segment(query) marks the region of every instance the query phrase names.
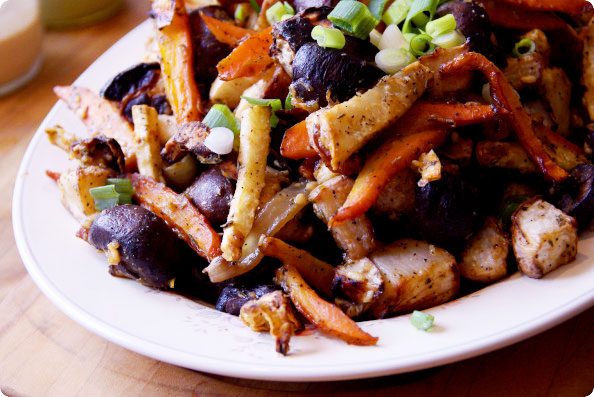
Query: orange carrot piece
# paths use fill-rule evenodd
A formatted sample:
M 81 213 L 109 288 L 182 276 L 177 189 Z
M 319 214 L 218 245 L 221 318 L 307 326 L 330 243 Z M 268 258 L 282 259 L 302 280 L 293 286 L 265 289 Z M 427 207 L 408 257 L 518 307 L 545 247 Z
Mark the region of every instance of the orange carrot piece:
M 328 296 L 332 296 L 332 284 L 334 277 L 335 271 L 333 266 L 313 256 L 308 252 L 292 246 L 279 239 L 272 237 L 266 237 L 259 243 L 259 247 L 264 255 L 278 259 L 285 265 L 291 265 L 297 268 L 304 278 L 318 290 Z
M 248 37 L 225 58 L 218 63 L 217 68 L 221 79 L 227 81 L 242 77 L 252 76 L 262 71 L 272 64 L 273 60 L 269 55 L 269 50 L 273 40 L 272 31 L 272 26 Z
M 161 68 L 166 84 L 167 96 L 170 101 L 178 123 L 202 120 L 203 104 L 194 77 L 194 67 L 191 34 L 188 15 L 185 9 L 184 2 L 179 0 L 161 0 L 152 3 L 153 12 L 157 15 L 158 21 L 161 14 L 167 14 L 160 19 L 169 20 L 168 24 L 163 23 L 158 29 L 158 43 L 161 55 Z
M 216 38 L 218 41 L 235 47 L 243 39 L 255 32 L 251 30 L 242 28 L 228 22 L 222 21 L 207 15 L 205 15 L 201 10 L 200 15 L 206 25 L 210 31 Z
M 531 10 L 523 9 L 507 4 L 502 4 L 491 1 L 483 3 L 489 17 L 490 22 L 494 25 L 512 29 L 520 29 L 524 30 L 535 29 L 540 29 L 545 31 L 566 29 L 567 24 L 563 19 L 556 15 L 551 13 Z
M 524 110 L 517 94 L 498 67 L 492 63 L 479 53 L 470 52 L 462 55 L 442 66 L 441 73 L 448 74 L 461 71 L 480 70 L 488 80 L 491 88 L 491 97 L 496 105 L 510 112 L 510 119 L 519 140 L 531 159 L 545 176 L 552 181 L 559 182 L 567 178 L 568 174 L 551 159 L 533 130 L 530 117 Z
M 350 318 L 345 314 L 336 306 L 320 298 L 305 282 L 295 267 L 291 265 L 286 265 L 277 270 L 275 281 L 280 284 L 283 289 L 289 296 L 298 311 L 302 313 L 306 318 L 323 331 L 333 335 L 343 340 L 349 344 L 362 345 L 376 345 L 378 338 L 370 335 L 364 331 Z
M 553 11 L 576 15 L 589 10 L 592 10 L 592 5 L 585 0 L 493 0 L 496 2 L 501 2 L 510 4 L 530 9 L 542 11 Z
M 335 225 L 358 217 L 365 213 L 376 201 L 380 193 L 392 176 L 407 167 L 422 154 L 443 143 L 447 135 L 447 129 L 440 128 L 405 136 L 394 135 L 369 156 L 345 202 L 332 219 L 330 224 Z
M 446 124 L 452 127 L 461 127 L 484 122 L 489 121 L 500 115 L 509 114 L 508 110 L 489 105 L 455 103 L 451 104 L 445 103 L 434 103 L 419 101 L 406 114 L 407 118 L 411 118 L 423 120 L 433 121 Z M 406 124 L 399 121 L 397 125 L 407 128 Z
M 159 183 L 148 177 L 134 173 L 125 175 L 131 182 L 134 189 L 133 197 L 143 206 L 164 220 L 175 232 L 183 240 L 195 251 L 201 256 L 210 260 L 220 255 L 220 238 L 206 217 L 182 194 L 178 194 L 163 184 Z
M 315 149 L 309 144 L 308 132 L 305 120 L 286 130 L 283 139 L 280 150 L 281 155 L 287 158 L 294 159 L 300 159 L 318 156 L 318 154 Z

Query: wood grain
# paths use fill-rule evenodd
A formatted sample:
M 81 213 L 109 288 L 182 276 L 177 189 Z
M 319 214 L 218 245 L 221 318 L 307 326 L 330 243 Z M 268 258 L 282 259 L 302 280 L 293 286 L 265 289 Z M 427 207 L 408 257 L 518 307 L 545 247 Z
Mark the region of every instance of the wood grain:
M 128 0 L 125 10 L 108 21 L 84 29 L 50 32 L 45 36 L 44 49 L 45 62 L 40 74 L 24 89 L 0 100 L 0 217 L 0 352 L 0 391 L 9 396 L 127 395 L 203 395 L 208 396 L 231 395 L 272 396 L 308 394 L 313 395 L 359 396 L 373 394 L 442 396 L 447 395 L 493 396 L 510 395 L 532 395 L 584 396 L 591 393 L 594 386 L 594 308 L 540 335 L 502 350 L 447 366 L 408 374 L 372 379 L 342 382 L 300 383 L 264 382 L 235 379 L 200 373 L 159 362 L 126 350 L 91 333 L 68 318 L 47 300 L 27 275 L 15 247 L 10 217 L 12 188 L 20 160 L 32 135 L 56 100 L 51 91 L 53 85 L 70 83 L 100 55 L 125 33 L 145 19 L 149 8 L 147 0 Z

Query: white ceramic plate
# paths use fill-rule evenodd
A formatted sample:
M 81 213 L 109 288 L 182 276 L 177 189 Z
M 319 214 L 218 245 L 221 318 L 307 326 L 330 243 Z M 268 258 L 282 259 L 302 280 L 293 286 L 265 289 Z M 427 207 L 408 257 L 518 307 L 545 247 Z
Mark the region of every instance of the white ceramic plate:
M 135 282 L 108 275 L 105 257 L 73 235 L 79 227 L 60 204 L 56 185 L 44 174 L 47 169 L 61 171 L 69 165 L 63 152 L 49 144 L 43 132 L 44 128 L 57 124 L 83 135 L 85 128 L 63 103 L 58 103 L 49 114 L 32 140 L 21 165 L 16 182 L 13 201 L 14 232 L 21 256 L 30 274 L 43 292 L 70 317 L 88 329 L 126 348 L 156 359 L 193 369 L 223 375 L 256 379 L 298 381 L 350 379 L 384 375 L 416 370 L 448 363 L 484 353 L 505 346 L 543 331 L 586 309 L 594 303 L 594 233 L 588 233 L 581 241 L 577 261 L 538 281 L 518 274 L 470 295 L 427 311 L 435 316 L 437 328 L 432 332 L 420 332 L 411 325 L 408 316 L 361 323 L 362 329 L 380 338 L 378 345 L 371 347 L 351 346 L 337 339 L 316 333 L 292 338 L 289 357 L 276 354 L 271 336 L 252 332 L 236 318 L 190 300 L 169 293 L 154 291 Z M 151 25 L 145 22 L 122 39 L 95 62 L 75 83 L 97 91 L 113 75 L 140 60 Z

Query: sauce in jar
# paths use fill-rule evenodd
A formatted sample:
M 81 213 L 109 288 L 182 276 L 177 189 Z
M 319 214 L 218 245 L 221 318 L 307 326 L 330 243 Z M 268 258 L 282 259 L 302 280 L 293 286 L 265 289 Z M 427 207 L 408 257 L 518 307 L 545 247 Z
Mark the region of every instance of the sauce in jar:
M 6 94 L 16 89 L 33 78 L 40 68 L 41 60 L 42 28 L 37 0 L 12 0 L 4 1 L 0 0 L 0 39 L 0 95 Z

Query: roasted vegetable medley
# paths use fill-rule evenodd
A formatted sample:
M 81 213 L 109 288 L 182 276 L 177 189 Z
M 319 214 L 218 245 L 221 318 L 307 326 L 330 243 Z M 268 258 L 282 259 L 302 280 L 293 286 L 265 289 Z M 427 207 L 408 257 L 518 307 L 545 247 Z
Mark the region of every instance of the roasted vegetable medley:
M 528 277 L 539 278 L 576 259 L 579 231 L 588 228 L 594 214 L 594 14 L 590 3 L 580 0 L 193 0 L 152 0 L 153 37 L 148 42 L 144 61 L 114 76 L 98 94 L 80 86 L 55 87 L 56 94 L 82 119 L 90 134 L 76 136 L 59 126 L 46 130 L 49 140 L 78 162 L 72 170 L 47 172 L 56 182 L 63 204 L 82 226 L 76 235 L 106 254 L 111 275 L 133 279 L 151 287 L 177 292 L 215 304 L 216 309 L 238 316 L 253 330 L 271 332 L 278 352 L 288 354 L 290 339 L 308 323 L 351 344 L 372 345 L 378 340 L 361 329 L 354 320 L 374 319 L 414 312 L 412 323 L 421 330 L 431 329 L 433 316 L 420 312 L 504 278 L 518 270 Z

